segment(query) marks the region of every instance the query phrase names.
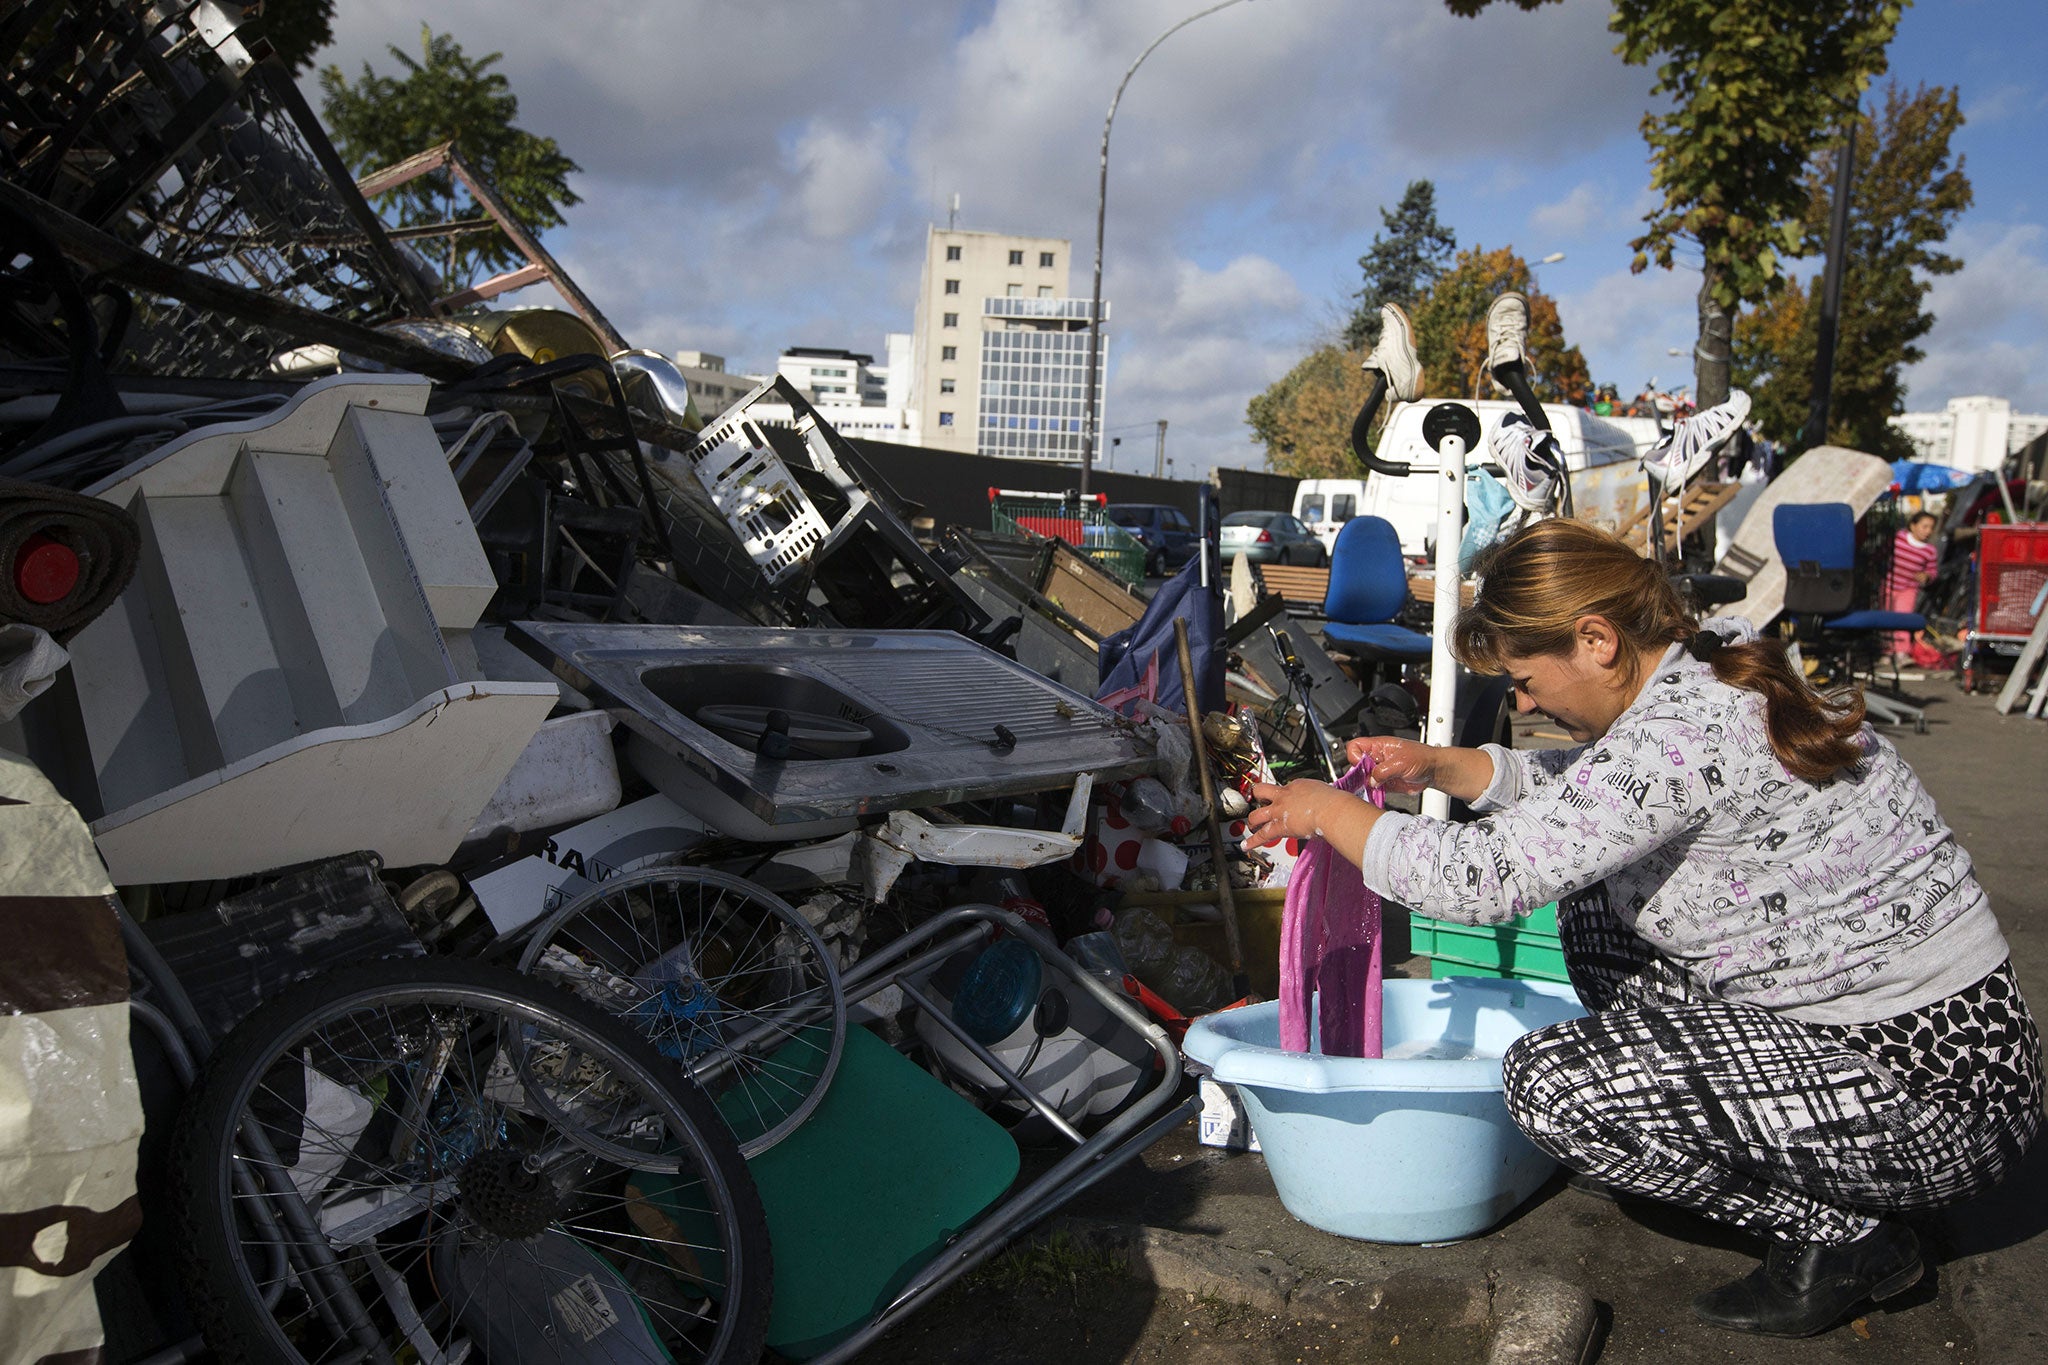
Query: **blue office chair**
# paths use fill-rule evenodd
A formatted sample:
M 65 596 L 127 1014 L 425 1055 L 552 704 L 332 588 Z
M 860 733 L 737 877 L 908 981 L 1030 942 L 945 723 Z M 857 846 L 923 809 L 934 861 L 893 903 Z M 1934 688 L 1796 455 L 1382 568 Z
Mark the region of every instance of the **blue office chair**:
M 1330 561 L 1329 581 L 1324 606 L 1324 638 L 1331 644 L 1365 663 L 1426 661 L 1432 652 L 1432 637 L 1394 623 L 1410 600 L 1405 562 L 1397 534 L 1389 522 L 1378 516 L 1359 516 L 1348 521 L 1340 531 Z
M 1924 615 L 1860 606 L 1872 598 L 1883 574 L 1867 572 L 1859 577 L 1856 562 L 1857 536 L 1854 510 L 1846 503 L 1780 505 L 1773 512 L 1773 539 L 1786 573 L 1784 609 L 1796 618 L 1797 638 L 1841 659 L 1848 679 L 1854 682 L 1856 657 L 1865 650 L 1874 659 L 1878 642 L 1892 631 L 1918 632 L 1926 626 Z M 1924 710 L 1900 698 L 1864 688 L 1866 711 L 1873 720 L 1893 724 L 1911 723 L 1923 733 L 1926 727 Z

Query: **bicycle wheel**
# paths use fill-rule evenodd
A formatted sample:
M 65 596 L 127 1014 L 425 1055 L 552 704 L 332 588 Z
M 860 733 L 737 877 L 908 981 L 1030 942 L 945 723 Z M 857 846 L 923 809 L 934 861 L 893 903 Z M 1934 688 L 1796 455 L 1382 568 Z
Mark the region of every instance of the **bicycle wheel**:
M 748 1157 L 758 1155 L 794 1131 L 820 1103 L 840 1058 L 846 1026 L 844 999 L 832 954 L 803 914 L 755 883 L 707 869 L 668 867 L 643 870 L 604 881 L 546 918 L 530 936 L 519 969 L 558 984 L 630 1021 L 665 1055 L 682 1064 L 711 1096 Z
M 191 1306 L 208 1344 L 228 1363 L 379 1361 L 559 1365 L 579 1361 L 753 1363 L 766 1333 L 772 1268 L 765 1217 L 743 1158 L 706 1099 L 629 1028 L 569 994 L 504 969 L 445 959 L 386 961 L 328 974 L 287 991 L 243 1021 L 216 1052 L 183 1110 L 171 1145 Z

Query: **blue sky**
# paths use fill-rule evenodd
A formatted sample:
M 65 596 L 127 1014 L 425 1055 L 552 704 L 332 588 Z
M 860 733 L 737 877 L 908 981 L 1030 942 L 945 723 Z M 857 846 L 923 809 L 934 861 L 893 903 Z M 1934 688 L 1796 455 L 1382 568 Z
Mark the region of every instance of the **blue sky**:
M 567 9 L 530 0 L 347 0 L 323 61 L 390 67 L 384 44 L 416 45 L 422 19 L 477 52 L 501 51 L 528 129 L 555 137 L 582 166 L 579 204 L 548 243 L 635 345 L 724 353 L 736 369 L 761 371 L 792 344 L 882 351 L 885 332 L 907 330 L 926 227 L 958 192 L 962 226 L 1071 238 L 1080 292 L 1093 243 L 1097 148 L 1108 99 L 1129 60 L 1202 0 L 591 0 Z M 1649 202 L 1647 155 L 1638 132 L 1652 76 L 1613 55 L 1605 0 L 1566 0 L 1530 15 L 1501 3 L 1476 20 L 1454 19 L 1437 0 L 1247 0 L 1177 32 L 1136 73 L 1117 115 L 1112 145 L 1104 292 L 1114 308 L 1106 429 L 1141 436 L 1165 417 L 1177 474 L 1261 461 L 1243 423 L 1244 404 L 1342 323 L 1362 253 L 1409 179 L 1429 177 L 1460 244 L 1511 245 L 1527 259 L 1566 253 L 1538 274 L 1598 379 L 1622 386 L 1689 381 L 1689 360 L 1696 273 L 1628 274 L 1629 243 Z M 1949 241 L 1966 269 L 1935 282 L 1927 358 L 1908 373 L 1910 407 L 1934 407 L 1968 392 L 2003 395 L 2023 411 L 2048 412 L 2048 6 L 2039 0 L 1925 0 L 1909 9 L 1891 51 L 1892 79 L 1960 88 L 1968 122 L 1956 141 L 1977 196 Z

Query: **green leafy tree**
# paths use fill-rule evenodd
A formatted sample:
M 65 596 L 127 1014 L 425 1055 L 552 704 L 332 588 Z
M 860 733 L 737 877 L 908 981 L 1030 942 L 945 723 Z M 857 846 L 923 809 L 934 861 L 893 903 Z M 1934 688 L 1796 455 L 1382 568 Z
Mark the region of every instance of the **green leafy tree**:
M 251 31 L 265 39 L 291 72 L 297 74 L 311 65 L 314 53 L 331 43 L 334 0 L 264 0 L 260 14 L 253 20 Z
M 1442 397 L 1481 397 L 1490 395 L 1485 317 L 1494 300 L 1507 291 L 1521 291 L 1529 302 L 1529 328 L 1526 348 L 1532 389 L 1545 401 L 1583 403 L 1591 390 L 1588 368 L 1580 350 L 1566 342 L 1555 300 L 1534 287 L 1528 264 L 1508 247 L 1490 250 L 1476 246 L 1458 253 L 1455 263 L 1411 309 L 1426 394 Z
M 1887 69 L 1885 50 L 1904 10 L 1900 0 L 1614 0 L 1609 29 L 1621 37 L 1617 50 L 1631 65 L 1657 64 L 1653 94 L 1669 97 L 1668 108 L 1645 115 L 1641 128 L 1652 153 L 1652 187 L 1663 199 L 1645 218 L 1646 232 L 1632 243 L 1632 269 L 1670 268 L 1682 242 L 1697 248 L 1702 271 L 1695 387 L 1702 406 L 1722 401 L 1728 391 L 1733 316 L 1740 307 L 1767 299 L 1782 278 L 1781 259 L 1796 254 L 1802 244 L 1808 160 L 1831 139 L 1868 84 Z M 1452 13 L 1475 16 L 1492 0 L 1445 0 Z M 1529 11 L 1553 0 L 1512 0 Z
M 563 223 L 562 210 L 581 201 L 568 186 L 568 177 L 580 169 L 552 140 L 515 127 L 519 104 L 504 75 L 492 69 L 503 54 L 470 58 L 453 37 L 422 26 L 420 60 L 391 45 L 387 50 L 404 71 L 402 76 L 381 75 L 364 62 L 360 78 L 351 84 L 336 65 L 320 71 L 324 117 L 343 156 L 360 176 L 445 142 L 452 142 L 468 163 L 487 179 L 523 225 L 535 234 Z M 482 212 L 445 168 L 413 179 L 379 197 L 379 208 L 403 227 L 478 218 Z M 459 231 L 439 238 L 439 262 L 448 288 L 460 288 L 484 274 L 523 264 L 524 258 L 500 230 L 489 227 Z
M 1888 420 L 1905 409 L 1901 371 L 1924 356 L 1918 344 L 1935 322 L 1924 306 L 1931 276 L 1954 273 L 1963 262 L 1940 249 L 1955 219 L 1974 199 L 1961 155 L 1951 158 L 1950 141 L 1963 122 L 1957 89 L 1923 87 L 1907 95 L 1894 84 L 1887 89 L 1880 114 L 1862 116 L 1857 138 L 1827 441 L 1891 458 L 1910 458 L 1912 446 Z M 1810 406 L 1820 310 L 1818 299 L 1795 282 L 1737 324 L 1735 373 L 1751 391 L 1760 423 L 1773 436 L 1802 437 Z M 1833 147 L 1814 159 L 1807 174 L 1808 203 L 1803 222 L 1807 251 L 1823 251 L 1841 149 Z M 1820 444 L 1821 433 L 1812 433 L 1804 445 Z
M 1437 220 L 1433 182 L 1426 180 L 1410 181 L 1397 208 L 1380 210 L 1385 231 L 1375 235 L 1367 253 L 1358 260 L 1364 279 L 1356 307 L 1345 328 L 1343 343 L 1353 350 L 1368 350 L 1378 342 L 1380 328 L 1379 307 L 1389 302 L 1407 305 L 1433 284 L 1449 264 L 1457 247 L 1453 232 Z

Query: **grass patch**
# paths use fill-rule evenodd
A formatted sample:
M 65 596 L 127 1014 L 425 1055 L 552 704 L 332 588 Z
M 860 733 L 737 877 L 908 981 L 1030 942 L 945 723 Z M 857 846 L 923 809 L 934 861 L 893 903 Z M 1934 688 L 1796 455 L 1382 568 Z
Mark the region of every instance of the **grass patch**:
M 1063 1293 L 1078 1296 L 1084 1286 L 1129 1275 L 1123 1258 L 1097 1244 L 1062 1230 L 1053 1232 L 1049 1237 L 1013 1247 L 972 1272 L 970 1279 L 976 1287 L 1008 1292 L 1030 1289 L 1049 1294 Z

